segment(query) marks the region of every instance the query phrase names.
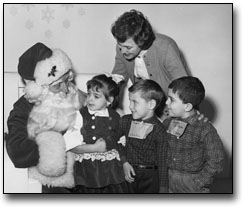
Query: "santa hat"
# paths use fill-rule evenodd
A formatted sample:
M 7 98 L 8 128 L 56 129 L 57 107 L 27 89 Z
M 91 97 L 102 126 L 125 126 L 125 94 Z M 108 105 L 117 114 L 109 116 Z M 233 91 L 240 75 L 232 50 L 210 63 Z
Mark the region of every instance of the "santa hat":
M 37 43 L 31 47 L 26 51 L 23 54 L 19 59 L 18 72 L 23 79 L 31 80 L 33 82 L 28 83 L 24 91 L 26 95 L 30 98 L 34 98 L 39 97 L 43 88 L 41 87 L 44 85 L 49 85 L 56 81 L 72 69 L 72 65 L 71 61 L 67 55 L 62 50 L 58 49 L 54 49 L 52 50 L 43 44 L 41 43 Z
M 67 72 L 72 69 L 72 64 L 69 58 L 62 50 L 58 49 L 51 50 L 51 49 L 41 43 L 36 43 L 23 54 L 19 59 L 18 72 L 23 79 L 32 80 L 41 85 L 48 85 L 57 80 Z
M 19 59 L 18 68 L 18 72 L 23 79 L 32 80 L 34 80 L 34 72 L 37 62 L 38 62 L 47 58 L 51 57 L 52 53 L 52 50 L 48 48 L 48 47 L 41 43 L 37 43 L 34 45 L 22 54 L 22 55 Z

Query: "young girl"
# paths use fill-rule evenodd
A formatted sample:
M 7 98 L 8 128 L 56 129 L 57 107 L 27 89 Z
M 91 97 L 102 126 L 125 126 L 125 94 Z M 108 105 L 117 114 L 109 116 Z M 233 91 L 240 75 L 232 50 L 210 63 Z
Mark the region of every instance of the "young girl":
M 87 87 L 88 93 L 86 103 L 87 101 L 87 106 L 79 110 L 83 118 L 83 126 L 80 133 L 83 135 L 83 139 L 86 144 L 93 144 L 100 138 L 105 139 L 107 151 L 106 152 L 84 153 L 78 145 L 70 151 L 77 153 L 74 172 L 75 184 L 74 193 L 122 193 L 127 192 L 127 186 L 125 182 L 125 178 L 122 165 L 119 154 L 117 141 L 115 137 L 118 129 L 120 116 L 113 108 L 115 107 L 118 102 L 119 88 L 117 84 L 112 79 L 112 78 L 105 75 L 99 75 L 94 77 L 89 81 L 87 83 Z

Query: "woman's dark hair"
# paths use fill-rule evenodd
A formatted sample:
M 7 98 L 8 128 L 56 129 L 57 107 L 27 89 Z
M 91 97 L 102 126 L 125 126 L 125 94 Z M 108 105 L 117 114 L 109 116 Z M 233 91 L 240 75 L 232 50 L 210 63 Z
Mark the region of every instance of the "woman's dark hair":
M 184 104 L 185 103 L 191 103 L 195 109 L 198 109 L 199 104 L 202 102 L 205 96 L 205 89 L 202 83 L 198 78 L 190 76 L 186 76 L 184 77 L 178 78 L 171 82 L 168 88 L 171 89 L 174 94 L 177 94 Z
M 116 82 L 112 80 L 112 77 L 108 77 L 104 74 L 102 74 L 100 75 L 94 76 L 92 79 L 87 82 L 87 90 L 92 89 L 98 92 L 99 92 L 100 89 L 103 93 L 107 101 L 108 99 L 109 101 L 109 97 L 113 97 L 114 99 L 112 103 L 111 103 L 109 107 L 114 109 L 117 108 L 119 101 L 119 97 L 120 85 L 116 83 Z
M 144 16 L 142 13 L 133 9 L 128 12 L 126 12 L 118 18 L 112 26 L 111 31 L 113 35 L 118 42 L 123 43 L 129 38 L 133 38 L 134 42 L 143 50 L 147 50 L 152 44 L 155 39 L 155 35 L 149 22 Z

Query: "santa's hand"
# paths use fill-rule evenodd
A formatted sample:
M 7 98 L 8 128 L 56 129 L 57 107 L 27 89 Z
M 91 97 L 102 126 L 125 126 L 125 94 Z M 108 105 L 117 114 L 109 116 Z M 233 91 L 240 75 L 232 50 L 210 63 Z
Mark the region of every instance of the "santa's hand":
M 73 148 L 75 148 L 75 147 L 83 144 L 83 136 L 81 134 L 80 130 L 75 129 L 71 129 L 69 130 L 63 135 L 66 147 L 65 151 L 67 151 Z
M 94 148 L 96 152 L 105 152 L 106 150 L 106 143 L 104 139 L 103 138 L 99 138 L 95 143 L 94 145 L 93 143 Z

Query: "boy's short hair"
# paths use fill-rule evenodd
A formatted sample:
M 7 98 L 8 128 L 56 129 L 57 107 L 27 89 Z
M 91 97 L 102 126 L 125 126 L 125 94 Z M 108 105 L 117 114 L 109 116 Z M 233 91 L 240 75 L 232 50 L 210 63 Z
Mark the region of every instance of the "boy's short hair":
M 199 104 L 202 102 L 205 96 L 205 89 L 202 83 L 198 78 L 190 76 L 186 76 L 184 77 L 178 78 L 171 82 L 168 88 L 173 90 L 172 91 L 172 92 L 178 95 L 181 100 L 186 104 L 187 103 L 191 103 L 195 109 L 197 109 Z
M 158 83 L 152 80 L 148 79 L 146 80 L 140 80 L 134 83 L 128 90 L 130 93 L 134 93 L 140 91 L 141 93 L 141 97 L 147 101 L 154 100 L 156 101 L 156 105 L 154 110 L 158 107 L 164 98 L 165 95 L 162 89 Z

